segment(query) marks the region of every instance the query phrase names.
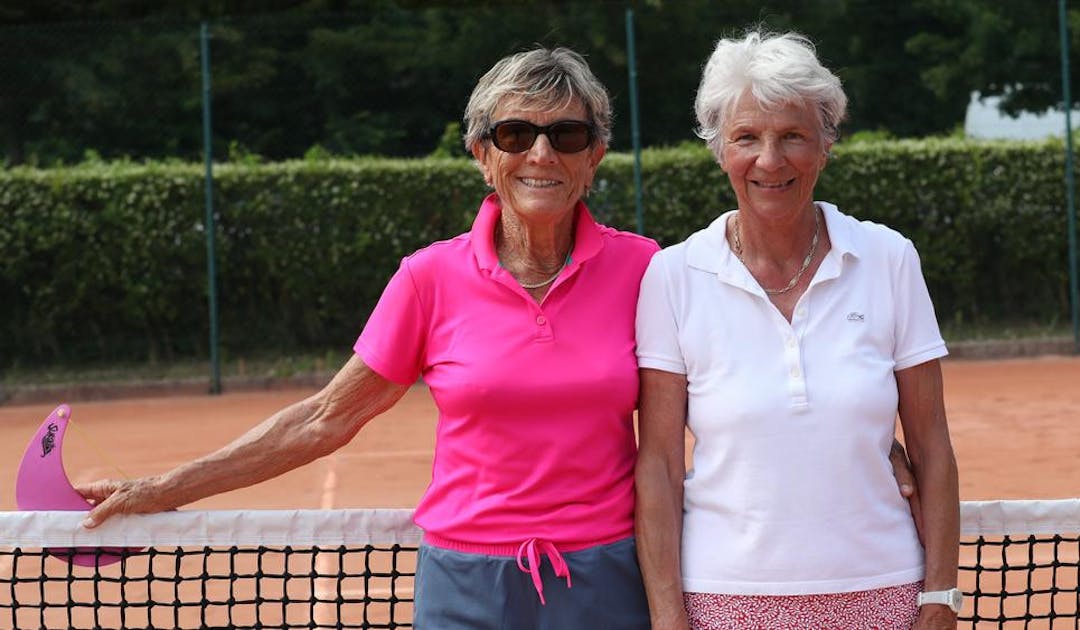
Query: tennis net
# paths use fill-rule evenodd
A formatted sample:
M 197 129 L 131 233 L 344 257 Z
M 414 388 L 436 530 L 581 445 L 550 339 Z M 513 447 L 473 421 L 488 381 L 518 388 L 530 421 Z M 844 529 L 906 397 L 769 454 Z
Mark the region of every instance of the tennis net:
M 960 552 L 959 583 L 967 598 L 961 615 L 962 627 L 987 628 L 1030 628 L 1049 629 L 1080 628 L 1080 499 L 1053 500 L 964 502 L 961 506 L 962 532 Z
M 116 519 L 91 532 L 80 529 L 81 514 L 66 512 L 0 512 L 0 628 L 410 628 L 416 553 L 420 537 L 408 510 L 249 510 L 245 511 L 187 511 Z M 959 585 L 967 596 L 959 625 L 966 628 L 1080 628 L 1080 499 L 1065 500 L 964 502 L 961 507 L 962 533 Z M 89 550 L 118 561 L 97 568 L 73 565 L 57 557 L 65 550 Z
M 415 555 L 421 534 L 411 522 L 411 510 L 249 510 L 245 511 L 184 511 L 113 519 L 92 532 L 78 526 L 83 514 L 68 512 L 0 512 L 0 627 L 23 628 L 410 628 Z M 78 566 L 56 557 L 70 550 L 84 551 L 96 547 L 102 566 Z

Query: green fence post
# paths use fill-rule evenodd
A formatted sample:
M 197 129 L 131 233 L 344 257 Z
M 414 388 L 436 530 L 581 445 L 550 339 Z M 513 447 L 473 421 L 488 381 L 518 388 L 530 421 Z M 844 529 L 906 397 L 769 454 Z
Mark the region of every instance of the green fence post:
M 638 106 L 637 79 L 634 32 L 634 20 L 632 7 L 628 7 L 625 14 L 630 100 L 632 145 L 634 157 L 634 180 L 637 229 L 638 234 L 644 234 L 643 213 L 643 203 L 641 161 L 641 148 Z
M 1080 296 L 1078 296 L 1078 280 L 1076 218 L 1074 184 L 1071 116 L 1072 104 L 1070 85 L 1069 54 L 1067 16 L 1065 0 L 1058 0 L 1063 97 L 1065 116 L 1066 175 L 1067 215 L 1069 254 L 1069 269 L 1070 297 L 1074 345 L 1073 354 L 1080 354 Z
M 200 34 L 202 89 L 202 115 L 205 171 L 205 222 L 207 253 L 209 318 L 210 339 L 209 337 L 211 370 L 209 394 L 220 394 L 221 388 L 219 349 L 218 306 L 216 280 L 216 250 L 215 243 L 216 225 L 213 207 L 213 171 L 212 160 L 210 75 L 208 26 L 205 21 L 201 23 Z

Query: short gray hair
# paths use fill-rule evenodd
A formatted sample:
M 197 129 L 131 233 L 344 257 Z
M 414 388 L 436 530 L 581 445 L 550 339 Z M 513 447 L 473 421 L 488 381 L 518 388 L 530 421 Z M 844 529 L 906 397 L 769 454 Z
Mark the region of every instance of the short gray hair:
M 778 34 L 750 31 L 741 39 L 720 39 L 705 66 L 695 101 L 695 111 L 698 123 L 697 135 L 705 140 L 718 160 L 723 146 L 722 128 L 744 93 L 750 93 L 760 106 L 767 110 L 776 109 L 793 104 L 803 104 L 819 110 L 823 138 L 833 143 L 839 138 L 839 126 L 846 115 L 847 99 L 838 77 L 819 62 L 812 42 L 804 36 L 793 32 Z
M 493 115 L 500 103 L 507 97 L 519 99 L 523 105 L 543 111 L 563 108 L 578 99 L 584 106 L 590 123 L 594 126 L 595 138 L 605 146 L 609 143 L 611 134 L 611 107 L 607 91 L 594 75 L 583 57 L 570 49 L 561 47 L 550 49 L 538 48 L 508 56 L 500 60 L 481 78 L 471 94 L 463 119 L 466 127 L 463 138 L 466 149 L 470 150 L 483 140 L 493 122 Z

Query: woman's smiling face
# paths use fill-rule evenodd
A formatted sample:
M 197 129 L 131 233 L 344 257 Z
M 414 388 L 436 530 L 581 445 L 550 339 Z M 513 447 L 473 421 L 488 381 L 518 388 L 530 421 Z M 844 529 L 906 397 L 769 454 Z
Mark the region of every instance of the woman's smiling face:
M 487 182 L 495 188 L 504 210 L 510 210 L 524 218 L 554 218 L 572 210 L 592 182 L 595 171 L 605 152 L 603 145 L 596 140 L 585 150 L 575 153 L 560 153 L 553 148 L 548 137 L 542 134 L 536 138 L 532 147 L 522 153 L 509 153 L 496 148 L 489 139 L 477 145 L 473 151 Z M 529 110 L 513 100 L 500 104 L 492 116 L 495 122 L 507 120 L 525 120 L 541 127 L 566 120 L 589 122 L 586 109 L 582 103 L 574 101 L 561 108 L 548 111 Z
M 739 209 L 756 213 L 763 217 L 775 217 L 803 210 L 812 203 L 814 189 L 820 171 L 824 168 L 830 143 L 824 139 L 819 115 L 813 108 L 796 103 L 773 111 L 763 110 L 750 94 L 741 97 L 723 129 L 723 144 L 719 163 L 727 174 L 737 198 Z

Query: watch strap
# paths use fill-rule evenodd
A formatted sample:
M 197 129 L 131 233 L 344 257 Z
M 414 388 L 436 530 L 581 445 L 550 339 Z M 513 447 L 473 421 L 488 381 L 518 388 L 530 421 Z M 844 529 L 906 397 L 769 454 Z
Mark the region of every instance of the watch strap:
M 939 604 L 948 606 L 954 613 L 959 613 L 962 606 L 963 598 L 962 592 L 956 588 L 946 590 L 922 592 L 918 594 L 917 603 L 920 607 L 925 604 Z

